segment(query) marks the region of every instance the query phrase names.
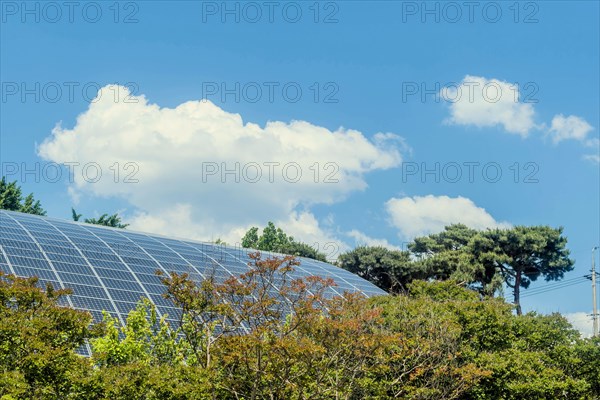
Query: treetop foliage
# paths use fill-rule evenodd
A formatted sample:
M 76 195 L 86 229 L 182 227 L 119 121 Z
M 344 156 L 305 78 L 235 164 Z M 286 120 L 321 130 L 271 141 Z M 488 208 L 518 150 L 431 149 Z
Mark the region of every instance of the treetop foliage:
M 269 221 L 266 227 L 263 229 L 262 234 L 259 234 L 259 227 L 251 227 L 245 234 L 242 239 L 242 247 L 256 250 L 276 252 L 278 253 L 310 258 L 325 262 L 327 261 L 326 255 L 320 252 L 309 245 L 295 240 L 292 236 L 288 236 L 282 229 L 275 226 L 273 222 Z
M 413 280 L 425 276 L 419 264 L 413 262 L 409 252 L 392 250 L 382 247 L 372 247 L 360 246 L 349 252 L 340 255 L 338 259 L 338 265 L 343 268 L 361 277 L 370 281 L 379 287 L 387 291 L 394 292 L 399 292 L 405 289 L 407 284 Z
M 338 259 L 338 265 L 370 281 L 386 291 L 395 292 L 405 289 L 406 285 L 415 280 L 455 281 L 478 292 L 484 296 L 493 296 L 504 284 L 513 289 L 514 303 L 518 313 L 521 313 L 520 300 L 520 289 L 529 287 L 530 283 L 543 276 L 546 281 L 562 279 L 565 273 L 573 269 L 573 261 L 569 257 L 569 251 L 566 247 L 567 238 L 562 235 L 562 228 L 553 228 L 546 226 L 519 226 L 503 229 L 498 228 L 478 231 L 461 224 L 446 226 L 442 232 L 414 239 L 407 252 L 396 251 L 375 247 L 360 247 L 341 255 Z
M 39 200 L 35 200 L 32 193 L 23 198 L 21 187 L 17 183 L 17 181 L 11 182 L 7 182 L 4 176 L 0 180 L 0 209 L 15 211 L 43 216 L 46 215 L 46 211 L 42 207 Z
M 86 223 L 105 226 L 124 229 L 130 224 L 123 224 L 119 215 L 116 213 L 112 215 L 105 214 L 101 215 L 98 219 L 94 218 L 85 218 L 84 221 Z M 77 213 L 73 207 L 72 210 L 72 217 L 74 221 L 79 221 L 82 215 Z
M 2 274 L 0 283 L 0 399 L 60 399 L 264 399 L 463 399 L 467 400 L 504 399 L 516 400 L 569 398 L 591 400 L 600 395 L 600 340 L 582 338 L 561 315 L 513 314 L 511 305 L 498 298 L 482 297 L 455 281 L 431 282 L 415 281 L 407 285 L 407 294 L 369 298 L 347 293 L 330 299 L 323 293 L 333 282 L 317 277 L 289 278 L 298 261 L 293 256 L 264 258 L 258 253 L 252 253 L 248 273 L 225 280 L 212 277 L 198 283 L 183 274 L 162 275 L 166 297 L 177 310 L 177 327 L 158 317 L 153 303 L 143 298 L 129 314 L 124 325 L 106 313 L 102 324 L 92 325 L 90 314 L 60 305 L 69 291 L 38 288 L 35 278 L 24 279 Z M 90 358 L 78 356 L 74 351 L 87 342 L 93 351 Z

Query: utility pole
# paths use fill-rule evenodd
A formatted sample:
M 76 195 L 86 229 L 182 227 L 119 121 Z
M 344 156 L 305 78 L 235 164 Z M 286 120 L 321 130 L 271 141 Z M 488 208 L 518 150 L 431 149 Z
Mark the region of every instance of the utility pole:
M 591 274 L 592 288 L 593 310 L 592 318 L 593 320 L 593 327 L 592 336 L 598 336 L 598 319 L 599 315 L 598 315 L 596 291 L 596 282 L 595 259 L 595 250 L 599 248 L 596 245 L 592 250 L 592 257 Z

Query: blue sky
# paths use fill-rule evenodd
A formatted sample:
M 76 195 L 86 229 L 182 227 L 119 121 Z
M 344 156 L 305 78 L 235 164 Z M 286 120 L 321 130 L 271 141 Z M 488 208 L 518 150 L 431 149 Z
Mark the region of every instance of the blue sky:
M 0 76 L 2 81 L 0 154 L 3 172 L 41 199 L 50 216 L 69 218 L 71 205 L 87 216 L 119 211 L 135 229 L 206 240 L 222 237 L 233 244 L 246 228 L 273 220 L 297 237 L 333 254 L 361 243 L 401 247 L 415 235 L 438 231 L 445 223 L 464 222 L 476 227 L 544 224 L 564 227 L 576 265 L 566 279 L 589 274 L 591 248 L 600 242 L 599 113 L 599 4 L 593 1 L 474 2 L 471 10 L 462 2 L 345 1 L 341 2 L 78 2 L 70 9 L 61 2 L 2 2 Z M 591 311 L 590 285 L 584 283 L 524 298 L 524 309 L 571 314 L 586 325 L 584 314 Z M 53 164 L 73 163 L 73 178 L 54 179 Z M 96 183 L 93 175 L 97 167 L 103 175 Z M 39 170 L 23 176 L 23 169 Z

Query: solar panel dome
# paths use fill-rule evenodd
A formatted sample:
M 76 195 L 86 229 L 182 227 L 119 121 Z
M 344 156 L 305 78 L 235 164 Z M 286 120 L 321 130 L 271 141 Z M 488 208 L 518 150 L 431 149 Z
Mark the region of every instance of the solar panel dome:
M 148 298 L 156 305 L 158 316 L 166 315 L 169 322 L 176 325 L 178 312 L 171 303 L 160 296 L 166 291 L 155 271 L 185 273 L 198 282 L 210 275 L 219 281 L 248 272 L 250 259 L 247 254 L 249 250 L 189 240 L 183 240 L 120 229 L 62 220 L 10 211 L 0 210 L 0 270 L 23 277 L 38 276 L 42 285 L 49 281 L 56 288 L 72 288 L 74 293 L 64 299 L 68 306 L 89 311 L 97 322 L 102 319 L 102 311 L 106 311 L 123 322 L 142 296 Z M 326 296 L 333 297 L 346 291 L 363 293 L 367 297 L 386 293 L 369 282 L 347 271 L 330 264 L 306 258 L 299 257 L 300 263 L 292 273 L 293 279 L 313 275 L 334 279 L 336 286 L 327 289 Z

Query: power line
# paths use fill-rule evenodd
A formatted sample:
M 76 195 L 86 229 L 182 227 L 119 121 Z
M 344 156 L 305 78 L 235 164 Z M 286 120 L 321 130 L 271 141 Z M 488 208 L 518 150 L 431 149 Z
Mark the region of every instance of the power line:
M 549 283 L 543 286 L 534 288 L 528 288 L 523 291 L 523 295 L 535 294 L 535 293 L 543 291 L 543 292 L 556 289 L 559 289 L 571 283 L 580 282 L 584 282 L 586 278 L 585 274 L 584 276 L 580 276 L 564 280 Z
M 540 288 L 538 291 L 532 292 L 527 292 L 522 295 L 521 294 L 521 298 L 526 297 L 537 295 L 553 291 L 562 289 L 568 287 L 577 285 L 588 282 L 586 281 L 588 280 L 584 278 L 579 281 L 572 282 L 567 284 L 555 287 L 545 289 L 545 290 Z
M 572 282 L 584 280 L 588 279 L 588 276 L 582 275 L 584 276 L 579 276 L 577 277 L 559 281 L 549 283 L 543 286 L 530 289 L 525 289 L 528 293 L 537 292 L 537 291 L 550 289 L 555 287 L 559 287 Z

